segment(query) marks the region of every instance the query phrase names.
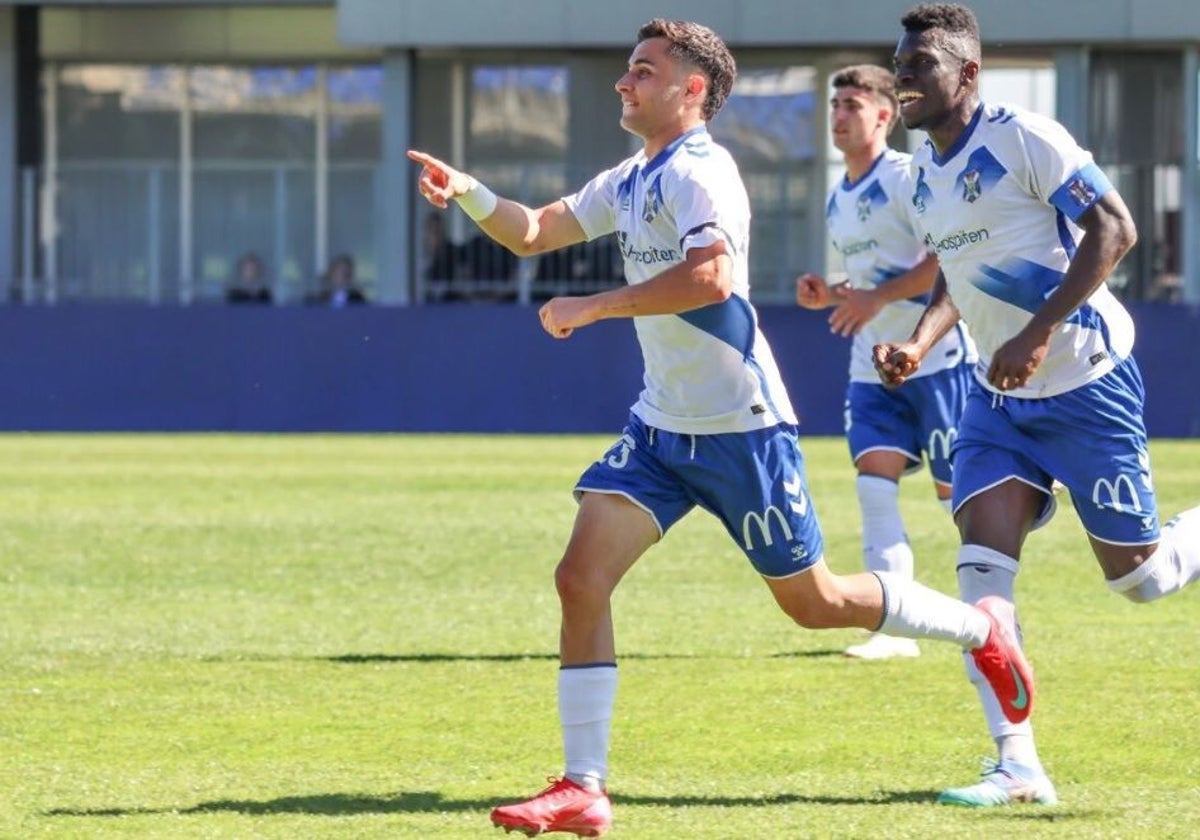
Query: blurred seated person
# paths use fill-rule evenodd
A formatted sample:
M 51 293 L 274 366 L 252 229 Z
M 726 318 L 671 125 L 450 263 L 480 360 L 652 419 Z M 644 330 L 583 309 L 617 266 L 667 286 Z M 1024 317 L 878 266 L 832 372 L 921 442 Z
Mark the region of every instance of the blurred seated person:
M 273 299 L 271 290 L 265 280 L 264 266 L 260 257 L 254 252 L 247 252 L 238 260 L 234 278 L 226 289 L 225 297 L 227 303 L 271 304 Z
M 479 233 L 460 247 L 454 286 L 456 290 L 455 299 L 464 299 L 490 301 L 516 300 L 519 261 L 513 253 L 487 236 Z
M 363 304 L 367 302 L 364 294 L 357 286 L 355 280 L 355 265 L 353 257 L 347 254 L 342 254 L 333 259 L 325 273 L 320 276 L 318 292 L 307 298 L 306 303 L 335 308 L 340 308 L 348 305 Z
M 455 279 L 459 260 L 459 250 L 449 238 L 446 232 L 444 217 L 441 213 L 429 213 L 424 218 L 422 226 L 422 271 L 425 280 L 434 283 L 446 283 Z
M 621 258 L 615 244 L 615 238 L 606 236 L 590 242 L 581 242 L 566 248 L 540 255 L 535 276 L 533 299 L 545 300 L 558 295 L 582 294 L 623 284 Z

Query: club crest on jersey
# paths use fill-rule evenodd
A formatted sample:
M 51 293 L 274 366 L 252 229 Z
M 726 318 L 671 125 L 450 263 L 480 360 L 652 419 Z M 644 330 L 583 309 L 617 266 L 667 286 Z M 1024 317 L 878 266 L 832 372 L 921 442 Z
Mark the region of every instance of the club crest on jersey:
M 889 199 L 876 179 L 861 192 L 856 201 L 856 211 L 858 220 L 865 223 L 871 215 L 872 209 L 877 206 L 885 206 Z
M 870 217 L 871 209 L 871 202 L 869 196 L 863 195 L 857 199 L 856 206 L 858 221 L 865 221 Z
M 980 181 L 980 174 L 978 170 L 972 170 L 964 173 L 963 178 L 963 191 L 962 198 L 969 203 L 973 203 L 981 197 L 982 193 L 982 187 Z
M 642 212 L 642 219 L 646 222 L 652 222 L 659 213 L 662 206 L 661 181 L 661 177 L 654 180 L 648 188 L 645 194 Z
M 997 184 L 1007 174 L 1007 170 L 985 146 L 975 150 L 969 157 L 966 167 L 955 179 L 960 192 L 961 199 L 969 203 L 973 203 L 983 197 L 984 192 Z
M 1096 192 L 1080 177 L 1075 177 L 1068 186 L 1068 191 L 1076 203 L 1081 207 L 1086 207 L 1092 204 L 1096 199 Z

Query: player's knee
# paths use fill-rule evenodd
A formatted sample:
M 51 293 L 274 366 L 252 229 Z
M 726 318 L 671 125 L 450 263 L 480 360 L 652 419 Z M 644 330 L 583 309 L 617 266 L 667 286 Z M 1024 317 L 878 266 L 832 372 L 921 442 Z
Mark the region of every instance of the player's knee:
M 1133 571 L 1117 579 L 1108 581 L 1109 588 L 1134 603 L 1143 604 L 1152 602 L 1181 590 L 1200 578 L 1200 551 L 1186 545 L 1181 545 L 1177 535 L 1167 528 L 1155 550 Z
M 555 585 L 560 600 L 563 604 L 580 603 L 599 596 L 608 597 L 603 591 L 602 582 L 598 580 L 594 571 L 579 563 L 570 563 L 565 559 L 557 565 L 555 572 Z

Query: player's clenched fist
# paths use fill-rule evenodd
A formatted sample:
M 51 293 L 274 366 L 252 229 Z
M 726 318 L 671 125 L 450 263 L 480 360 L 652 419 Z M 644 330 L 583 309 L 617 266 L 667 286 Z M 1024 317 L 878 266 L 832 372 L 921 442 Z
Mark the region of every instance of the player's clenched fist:
M 914 344 L 878 344 L 873 349 L 873 362 L 883 384 L 889 387 L 899 386 L 919 368 L 922 354 Z

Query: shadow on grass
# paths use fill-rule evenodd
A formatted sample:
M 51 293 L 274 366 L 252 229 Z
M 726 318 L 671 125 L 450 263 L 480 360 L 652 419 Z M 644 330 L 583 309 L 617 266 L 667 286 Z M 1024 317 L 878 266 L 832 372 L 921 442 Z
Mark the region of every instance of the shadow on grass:
M 122 817 L 169 814 L 188 815 L 227 812 L 249 815 L 300 814 L 338 816 L 399 813 L 440 813 L 474 811 L 487 812 L 502 800 L 449 800 L 436 792 L 410 792 L 387 796 L 341 794 L 283 797 L 264 801 L 244 800 L 217 800 L 183 808 L 62 808 L 42 812 L 47 817 Z M 796 804 L 861 805 L 930 802 L 937 794 L 931 791 L 898 791 L 870 797 L 814 796 L 791 794 L 757 797 L 651 796 L 613 795 L 613 802 L 619 806 L 756 808 Z
M 249 815 L 293 814 L 344 816 L 369 814 L 487 812 L 499 802 L 511 799 L 465 800 L 446 799 L 440 792 L 419 791 L 383 796 L 356 794 L 323 794 L 282 797 L 263 801 L 226 799 L 200 803 L 186 808 L 61 808 L 41 812 L 43 817 L 124 817 L 167 814 L 190 815 L 227 812 Z M 751 797 L 699 796 L 645 796 L 613 794 L 612 798 L 616 806 L 754 808 L 765 808 L 791 805 L 872 806 L 903 804 L 934 804 L 938 791 L 929 790 L 905 791 L 880 791 L 868 796 L 809 795 L 790 793 Z M 1073 819 L 1103 816 L 1098 812 L 1062 811 L 1055 809 L 1021 810 L 1006 809 L 1002 812 L 988 812 L 986 816 L 1015 821 L 1062 822 Z
M 251 654 L 245 655 L 222 655 L 201 657 L 202 662 L 255 662 L 294 661 L 300 659 L 341 664 L 416 663 L 486 662 L 505 663 L 531 661 L 559 661 L 558 653 L 465 654 L 432 653 L 362 653 L 309 657 L 280 656 Z M 743 658 L 739 657 L 663 653 L 645 654 L 633 652 L 620 654 L 619 660 L 690 660 Z
M 844 655 L 844 649 L 829 649 L 813 650 L 793 651 L 771 654 L 769 658 L 775 659 L 780 658 L 784 659 L 789 658 L 810 658 L 814 659 L 829 658 L 845 659 L 849 658 Z
M 404 662 L 423 663 L 461 662 L 515 662 L 544 660 L 557 662 L 560 658 L 557 653 L 511 654 L 442 654 L 438 653 L 392 654 L 376 653 L 378 654 L 349 654 L 321 657 L 317 660 L 345 664 L 398 663 Z M 618 660 L 682 660 L 715 658 L 684 654 L 651 654 L 625 653 L 618 656 Z

